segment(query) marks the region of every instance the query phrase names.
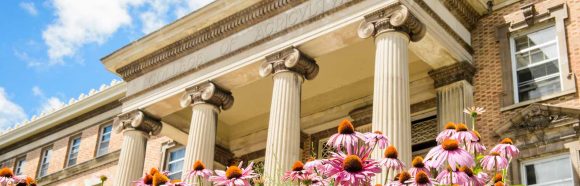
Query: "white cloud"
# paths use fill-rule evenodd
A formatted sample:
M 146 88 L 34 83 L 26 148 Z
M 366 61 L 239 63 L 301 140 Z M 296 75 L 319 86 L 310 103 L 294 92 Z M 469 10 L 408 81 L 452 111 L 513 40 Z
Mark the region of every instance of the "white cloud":
M 41 87 L 35 86 L 32 88 L 33 95 L 36 96 L 42 96 L 40 97 L 44 96 L 44 95 L 43 91 L 39 88 Z
M 27 66 L 30 67 L 40 67 L 43 63 L 39 60 L 32 57 L 28 55 L 28 53 L 18 50 L 15 49 L 14 51 L 14 55 L 19 59 L 22 61 L 26 62 Z
M 34 3 L 32 2 L 22 2 L 18 5 L 23 9 L 26 10 L 30 15 L 34 16 L 38 15 L 38 12 L 36 8 Z
M 58 109 L 63 107 L 66 105 L 63 101 L 56 97 L 50 97 L 43 102 L 39 110 L 40 113 L 43 113 Z
M 141 31 L 146 34 L 154 31 L 162 27 L 167 24 L 168 20 L 168 12 L 171 6 L 174 6 L 179 3 L 179 0 L 153 0 L 146 3 L 149 5 L 147 10 L 139 15 L 142 25 Z
M 8 97 L 3 87 L 0 87 L 0 130 L 15 125 L 15 124 L 24 120 L 28 117 L 21 106 L 11 101 Z
M 186 5 L 184 6 L 178 7 L 176 10 L 176 16 L 178 17 L 182 17 L 192 12 L 193 11 L 198 9 L 214 1 L 215 0 L 186 0 Z

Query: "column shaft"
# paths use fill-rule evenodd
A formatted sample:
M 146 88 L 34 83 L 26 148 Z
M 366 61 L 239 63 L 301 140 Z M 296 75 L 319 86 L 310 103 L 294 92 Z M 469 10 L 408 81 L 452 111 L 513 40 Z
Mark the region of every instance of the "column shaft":
M 123 142 L 121 147 L 121 151 L 118 164 L 116 177 L 114 185 L 119 186 L 130 186 L 133 181 L 136 181 L 142 177 L 144 166 L 146 148 L 147 142 L 147 138 L 148 134 L 138 130 L 128 129 L 123 132 Z
M 469 121 L 470 117 L 466 114 L 463 113 L 463 110 L 468 107 L 473 106 L 473 86 L 464 80 L 462 80 L 457 82 L 447 85 L 441 87 L 437 89 L 438 119 L 438 124 L 439 130 L 442 130 L 447 122 L 466 123 L 472 130 L 471 122 Z
M 265 177 L 268 181 L 267 185 L 280 185 L 281 179 L 284 172 L 290 169 L 293 163 L 299 159 L 300 147 L 299 143 L 300 135 L 300 116 L 301 94 L 301 85 L 304 79 L 298 74 L 290 71 L 273 74 L 274 83 L 269 122 L 268 130 L 267 143 L 265 158 Z
M 198 160 L 205 164 L 207 169 L 213 169 L 214 156 L 215 150 L 215 140 L 218 108 L 212 104 L 202 103 L 192 105 L 192 115 L 191 124 L 188 137 L 188 142 L 184 159 L 183 174 L 182 180 L 185 180 L 189 183 L 195 183 L 195 179 L 186 179 L 187 173 L 194 168 L 193 167 L 194 162 Z
M 411 159 L 411 135 L 409 82 L 408 65 L 408 50 L 409 36 L 405 33 L 393 31 L 389 31 L 380 34 L 375 38 L 376 50 L 374 82 L 373 102 L 372 131 L 383 131 L 390 139 L 392 144 L 398 149 L 399 155 L 399 159 L 407 165 L 410 165 Z M 383 152 L 378 149 L 373 152 L 373 158 L 378 159 L 383 159 Z M 381 183 L 384 179 L 386 175 L 386 170 L 384 169 L 382 174 L 377 175 L 376 179 L 376 183 Z

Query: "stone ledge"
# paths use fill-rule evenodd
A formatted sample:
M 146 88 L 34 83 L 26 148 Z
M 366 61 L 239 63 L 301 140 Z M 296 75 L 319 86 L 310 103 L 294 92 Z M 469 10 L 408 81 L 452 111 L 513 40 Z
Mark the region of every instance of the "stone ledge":
M 118 162 L 120 154 L 120 150 L 117 150 L 85 162 L 83 162 L 73 166 L 65 168 L 62 170 L 37 179 L 38 185 L 48 185 L 61 180 L 66 179 L 79 174 L 110 164 L 116 165 Z

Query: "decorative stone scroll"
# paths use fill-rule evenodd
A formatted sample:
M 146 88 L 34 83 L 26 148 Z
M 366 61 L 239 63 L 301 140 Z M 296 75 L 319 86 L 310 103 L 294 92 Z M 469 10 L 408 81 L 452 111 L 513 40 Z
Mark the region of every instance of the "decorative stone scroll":
M 426 29 L 424 24 L 419 21 L 409 10 L 406 6 L 397 3 L 372 13 L 366 16 L 364 21 L 359 25 L 358 32 L 359 37 L 363 38 L 367 38 L 372 36 L 376 36 L 384 32 L 394 31 L 403 32 L 409 35 L 411 41 L 416 42 L 423 38 L 426 33 Z
M 278 52 L 265 57 L 267 61 L 263 63 L 260 67 L 259 73 L 263 77 L 280 72 L 286 71 L 290 71 L 295 72 L 302 75 L 305 79 L 310 80 L 314 79 L 317 75 L 319 71 L 319 67 L 313 59 L 307 56 L 302 53 L 297 49 L 293 47 L 290 47 Z
M 197 85 L 187 89 L 185 93 L 182 97 L 180 103 L 181 107 L 185 107 L 196 104 L 201 103 L 206 103 L 211 104 L 221 109 L 226 110 L 232 107 L 234 100 L 231 92 L 224 89 L 218 86 L 212 82 L 210 81 Z
M 118 116 L 114 119 L 113 123 L 115 127 L 115 132 L 119 133 L 126 129 L 132 129 L 142 131 L 147 133 L 151 135 L 157 135 L 161 132 L 162 125 L 159 120 L 153 118 L 148 116 L 140 110 L 135 110 Z

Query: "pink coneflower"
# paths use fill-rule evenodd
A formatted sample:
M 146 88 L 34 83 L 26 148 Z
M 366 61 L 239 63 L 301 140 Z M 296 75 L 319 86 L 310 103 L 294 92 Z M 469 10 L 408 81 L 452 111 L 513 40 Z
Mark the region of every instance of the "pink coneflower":
M 474 173 L 472 169 L 468 167 L 464 166 L 462 166 L 461 168 L 460 166 L 460 171 L 466 174 L 468 178 L 468 180 L 467 184 L 472 183 L 469 185 L 474 186 L 484 186 L 486 182 L 487 178 L 488 180 L 487 174 L 481 172 L 477 175 L 474 175 Z
M 14 178 L 14 174 L 12 170 L 10 168 L 4 167 L 0 169 L 0 185 L 6 185 L 15 183 L 17 181 Z
M 249 180 L 258 176 L 254 173 L 252 169 L 253 163 L 252 161 L 246 168 L 241 169 L 238 167 L 242 167 L 242 161 L 238 166 L 232 165 L 234 166 L 229 166 L 226 171 L 218 170 L 214 172 L 218 175 L 216 176 L 210 176 L 209 180 L 214 182 L 214 185 L 231 186 L 249 186 L 250 184 Z
M 386 186 L 401 186 L 408 185 L 412 180 L 411 181 L 412 177 L 411 174 L 405 171 L 403 171 L 396 175 L 395 174 L 394 180 L 386 184 Z
M 416 173 L 414 178 L 410 184 L 410 186 L 432 186 L 436 184 L 438 183 L 435 183 L 430 179 L 428 175 L 430 173 L 427 173 L 423 171 L 420 171 Z
M 195 161 L 193 166 L 193 170 L 190 171 L 188 175 L 188 178 L 194 177 L 198 177 L 207 179 L 208 178 L 212 175 L 212 171 L 208 169 L 207 170 L 205 166 L 200 160 L 196 160 L 198 161 Z
M 498 171 L 507 167 L 509 163 L 507 159 L 505 157 L 501 156 L 499 152 L 493 151 L 488 155 L 484 156 L 484 157 L 481 161 L 482 168 L 489 171 Z
M 381 169 L 376 161 L 368 158 L 370 152 L 363 147 L 359 149 L 355 149 L 358 151 L 353 153 L 349 151 L 348 154 L 341 152 L 336 153 L 332 153 L 332 158 L 327 162 L 330 166 L 330 167 L 327 173 L 328 176 L 334 178 L 336 183 L 342 185 L 348 186 L 352 185 L 355 186 L 368 184 L 373 176 L 377 173 L 381 173 Z
M 388 146 L 384 153 L 384 159 L 379 163 L 382 165 L 386 167 L 388 168 L 386 169 L 391 169 L 399 171 L 402 170 L 405 166 L 403 162 L 398 159 L 398 153 L 395 147 L 391 145 L 392 146 Z
M 435 147 L 430 150 L 426 156 L 426 158 L 430 161 L 427 165 L 433 168 L 437 168 L 444 164 L 444 162 L 448 162 L 452 169 L 455 170 L 457 166 L 466 166 L 471 167 L 475 164 L 472 156 L 468 152 L 463 149 L 459 147 L 459 141 L 452 139 L 445 139 L 442 144 Z
M 351 151 L 351 148 L 357 146 L 358 142 L 359 139 L 364 140 L 365 140 L 365 138 L 363 134 L 359 132 L 355 131 L 354 127 L 350 121 L 346 119 L 339 124 L 338 129 L 338 133 L 331 136 L 328 141 L 327 145 L 331 146 L 340 151 L 341 147 L 346 147 L 347 151 Z
M 481 142 L 481 136 L 477 131 L 473 130 L 474 131 L 471 131 L 473 135 L 477 137 L 477 140 L 473 140 L 468 143 L 467 144 L 467 148 L 469 152 L 474 152 L 474 154 L 480 153 L 485 151 L 486 149 L 486 148 Z
M 305 169 L 304 170 L 304 165 L 301 161 L 297 161 L 293 164 L 292 168 L 293 169 L 284 173 L 283 180 L 286 181 L 300 181 L 298 182 L 304 181 L 307 177 L 307 176 L 311 174 L 311 172 Z
M 425 167 L 424 159 L 420 156 L 416 156 L 413 160 L 412 162 L 412 166 L 409 170 L 409 173 L 414 176 L 416 176 L 417 173 L 422 171 L 428 174 L 430 174 L 430 170 L 429 169 Z
M 440 172 L 436 179 L 439 183 L 444 185 L 449 184 L 449 185 L 453 184 L 457 184 L 462 185 L 465 183 L 467 183 L 469 178 L 468 177 L 464 172 L 459 171 L 455 171 L 454 172 L 453 167 L 448 166 L 447 168 Z
M 466 124 L 460 123 L 456 125 L 456 130 L 455 134 L 453 134 L 452 138 L 460 141 L 465 143 L 477 140 L 480 140 L 471 132 L 470 132 Z
M 304 169 L 308 170 L 312 172 L 319 171 L 324 171 L 324 160 L 318 160 L 311 157 L 310 157 L 304 165 Z
M 389 139 L 380 131 L 376 131 L 372 133 L 366 133 L 365 135 L 366 139 L 365 141 L 366 143 L 369 147 L 373 147 L 378 144 L 379 148 L 381 149 L 385 149 L 389 144 Z
M 491 149 L 491 151 L 498 152 L 499 152 L 501 156 L 503 156 L 507 158 L 511 158 L 516 156 L 519 154 L 519 150 L 514 144 L 513 146 L 513 141 L 509 138 L 504 138 L 501 142 Z
M 436 140 L 438 143 L 442 143 L 445 139 L 451 138 L 456 132 L 456 124 L 452 122 L 448 122 L 444 127 L 444 130 L 441 131 L 436 138 Z
M 304 182 L 303 180 L 304 185 L 315 186 L 326 186 L 330 185 L 328 180 L 314 174 L 310 174 L 306 177 L 305 178 Z

